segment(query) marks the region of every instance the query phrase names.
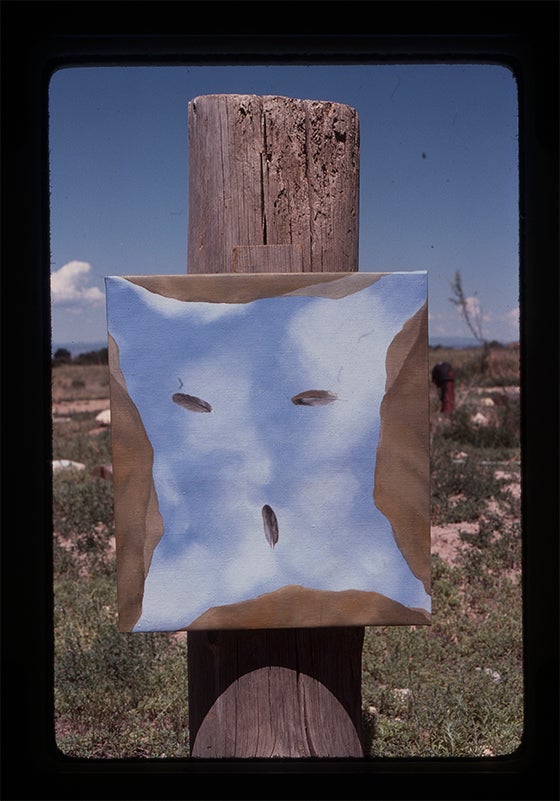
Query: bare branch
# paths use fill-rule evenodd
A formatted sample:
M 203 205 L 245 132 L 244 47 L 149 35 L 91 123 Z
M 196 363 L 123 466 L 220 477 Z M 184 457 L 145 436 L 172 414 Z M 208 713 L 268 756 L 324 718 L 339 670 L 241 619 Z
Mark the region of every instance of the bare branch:
M 469 302 L 471 299 L 466 297 L 464 293 L 460 271 L 456 271 L 454 281 L 450 283 L 451 288 L 454 296 L 448 299 L 455 305 L 460 308 L 463 317 L 469 329 L 477 341 L 482 345 L 486 345 L 486 340 L 483 334 L 482 317 L 482 313 L 478 303 L 474 304 Z

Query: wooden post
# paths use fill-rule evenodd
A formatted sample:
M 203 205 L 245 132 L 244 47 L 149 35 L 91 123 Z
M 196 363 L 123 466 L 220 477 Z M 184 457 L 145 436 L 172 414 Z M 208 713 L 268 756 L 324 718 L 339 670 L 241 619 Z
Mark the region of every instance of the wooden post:
M 189 103 L 189 194 L 188 273 L 261 272 L 356 271 L 358 262 L 359 165 L 359 128 L 356 110 L 342 104 L 280 97 L 243 95 L 211 95 L 197 98 Z
M 189 103 L 189 200 L 188 273 L 251 272 L 356 271 L 358 262 L 359 131 L 357 114 L 351 107 L 335 103 L 268 96 L 214 95 L 197 98 Z M 361 661 L 364 627 L 188 632 L 189 727 L 192 757 L 237 757 L 362 757 L 361 696 Z

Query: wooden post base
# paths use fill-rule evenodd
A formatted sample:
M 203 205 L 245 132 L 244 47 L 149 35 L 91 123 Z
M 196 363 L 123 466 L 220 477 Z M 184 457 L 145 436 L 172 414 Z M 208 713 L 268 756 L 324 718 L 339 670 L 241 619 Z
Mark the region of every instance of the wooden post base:
M 337 757 L 363 757 L 361 711 L 361 663 L 364 627 L 255 630 L 241 631 L 188 631 L 189 699 L 189 720 L 192 757 L 212 758 Z

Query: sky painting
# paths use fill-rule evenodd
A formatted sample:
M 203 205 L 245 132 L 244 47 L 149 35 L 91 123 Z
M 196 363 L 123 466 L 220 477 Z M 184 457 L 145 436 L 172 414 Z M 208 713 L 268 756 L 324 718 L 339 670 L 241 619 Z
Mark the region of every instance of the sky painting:
M 241 303 L 187 302 L 159 295 L 118 276 L 106 279 L 108 331 L 118 345 L 120 369 L 154 451 L 153 476 L 164 532 L 154 551 L 144 588 L 143 609 L 134 631 L 174 630 L 186 627 L 209 608 L 254 598 L 288 585 L 334 591 L 351 589 L 378 592 L 405 605 L 430 611 L 430 598 L 398 549 L 389 520 L 374 506 L 373 489 L 381 404 L 386 386 L 386 350 L 408 319 L 427 302 L 426 272 L 388 274 L 352 293 L 337 299 L 293 293 Z M 267 529 L 263 522 L 263 509 L 274 510 Z

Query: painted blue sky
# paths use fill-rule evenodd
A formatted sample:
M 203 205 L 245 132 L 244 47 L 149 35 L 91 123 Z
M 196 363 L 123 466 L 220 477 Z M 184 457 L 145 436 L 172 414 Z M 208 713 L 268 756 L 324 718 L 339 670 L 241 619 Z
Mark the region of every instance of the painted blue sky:
M 103 278 L 108 275 L 186 273 L 188 192 L 187 103 L 197 95 L 220 93 L 272 94 L 345 103 L 359 111 L 361 141 L 360 172 L 360 271 L 427 270 L 429 278 L 431 341 L 471 334 L 450 300 L 450 283 L 459 269 L 466 293 L 481 310 L 484 337 L 506 342 L 518 339 L 518 149 L 517 88 L 513 73 L 500 65 L 406 64 L 341 66 L 97 67 L 63 69 L 53 75 L 50 85 L 50 141 L 52 317 L 54 342 L 100 342 L 107 338 Z
M 159 296 L 118 277 L 107 280 L 109 329 L 118 344 L 121 370 L 154 450 L 153 475 L 165 532 L 155 551 L 146 582 L 142 616 L 135 631 L 183 628 L 210 607 L 240 601 L 293 584 L 316 589 L 377 591 L 408 606 L 430 608 L 430 600 L 408 567 L 396 545 L 389 522 L 373 503 L 375 456 L 379 431 L 379 408 L 385 389 L 385 356 L 393 337 L 426 300 L 426 274 L 393 274 L 341 299 L 292 295 L 240 304 L 184 302 Z M 290 399 L 299 393 L 318 389 L 327 390 L 337 399 L 324 406 L 298 406 Z M 278 545 L 271 549 L 263 531 L 262 506 L 270 505 L 279 521 Z M 200 398 L 211 405 L 211 413 L 197 413 L 174 403 L 171 396 L 178 391 Z

